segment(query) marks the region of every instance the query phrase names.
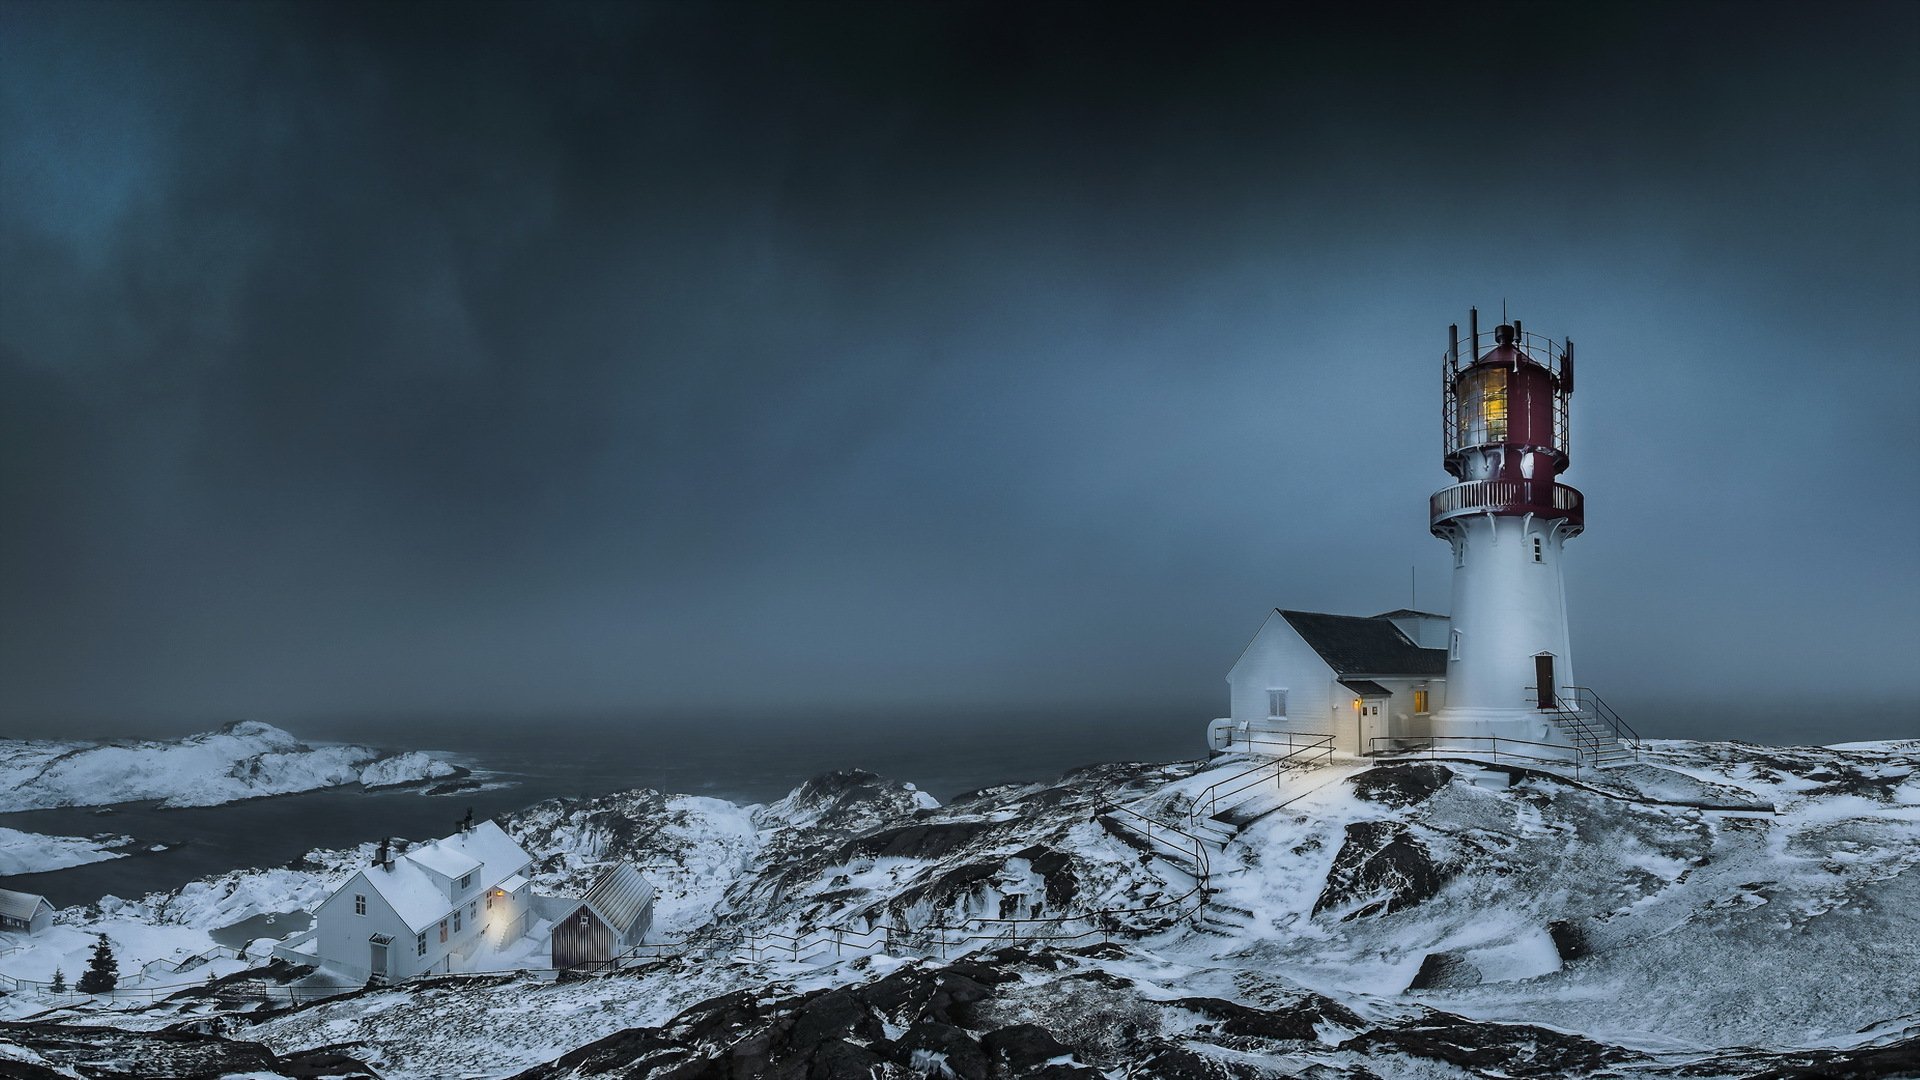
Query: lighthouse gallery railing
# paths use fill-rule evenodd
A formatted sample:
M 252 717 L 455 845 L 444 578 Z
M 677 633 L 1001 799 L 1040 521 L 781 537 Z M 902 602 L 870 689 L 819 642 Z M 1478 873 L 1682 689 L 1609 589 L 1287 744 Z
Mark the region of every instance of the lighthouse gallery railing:
M 1578 489 L 1548 480 L 1522 480 L 1488 479 L 1464 482 L 1435 492 L 1430 498 L 1430 522 L 1436 525 L 1451 518 L 1492 511 L 1528 511 L 1565 517 L 1576 529 L 1584 525 L 1584 497 Z

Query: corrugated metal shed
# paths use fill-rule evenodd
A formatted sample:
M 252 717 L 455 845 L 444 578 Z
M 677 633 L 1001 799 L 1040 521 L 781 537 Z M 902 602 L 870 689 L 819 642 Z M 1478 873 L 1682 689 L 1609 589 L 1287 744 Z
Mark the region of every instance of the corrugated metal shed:
M 624 936 L 649 908 L 656 891 L 632 865 L 624 862 L 615 865 L 600 877 L 582 900 L 610 927 L 618 934 Z

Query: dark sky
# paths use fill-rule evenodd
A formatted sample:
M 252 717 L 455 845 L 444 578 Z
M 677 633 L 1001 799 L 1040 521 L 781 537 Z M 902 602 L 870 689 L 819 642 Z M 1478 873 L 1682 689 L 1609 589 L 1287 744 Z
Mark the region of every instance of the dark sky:
M 1588 528 L 1567 559 L 1577 664 L 1585 680 L 1627 704 L 1814 702 L 1830 711 L 1912 699 L 1920 652 L 1920 4 L 1146 6 L 901 4 L 518 6 L 0 3 L 0 721 L 16 729 L 346 714 L 781 713 L 893 707 L 1166 708 L 1202 719 L 1225 704 L 1224 672 L 1272 605 L 1366 614 L 1407 604 L 1445 608 L 1448 550 L 1426 534 L 1426 494 L 1439 486 L 1439 355 L 1470 303 L 1580 344 L 1571 482 L 1588 493 Z

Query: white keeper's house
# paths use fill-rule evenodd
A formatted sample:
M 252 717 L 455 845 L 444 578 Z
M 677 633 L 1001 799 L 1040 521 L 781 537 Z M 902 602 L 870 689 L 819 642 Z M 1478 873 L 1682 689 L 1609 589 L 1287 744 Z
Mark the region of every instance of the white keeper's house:
M 1407 609 L 1366 617 L 1274 609 L 1229 673 L 1230 716 L 1214 721 L 1209 742 L 1217 750 L 1236 745 L 1261 750 L 1269 740 L 1302 734 L 1332 735 L 1334 750 L 1349 754 L 1377 753 L 1393 749 L 1395 744 L 1430 738 L 1432 716 L 1445 704 L 1449 619 L 1445 616 Z
M 473 824 L 470 816 L 458 833 L 395 855 L 384 842 L 374 864 L 355 873 L 316 910 L 314 929 L 276 950 L 276 954 L 304 963 L 317 963 L 353 980 L 397 980 L 424 973 L 455 971 L 482 943 L 495 948 L 526 933 L 532 901 L 527 873 L 531 857 L 492 820 Z

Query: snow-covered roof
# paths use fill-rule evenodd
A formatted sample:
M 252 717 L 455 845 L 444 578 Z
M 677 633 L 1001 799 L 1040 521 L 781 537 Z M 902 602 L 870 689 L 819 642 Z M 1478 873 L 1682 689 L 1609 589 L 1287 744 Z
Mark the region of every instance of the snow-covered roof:
M 498 883 L 494 888 L 506 893 L 514 893 L 525 887 L 530 883 L 523 875 L 516 874 Z
M 631 864 L 621 862 L 602 874 L 582 900 L 604 922 L 618 932 L 624 933 L 653 901 L 655 890 Z
M 456 880 L 470 871 L 476 872 L 482 887 L 496 887 L 518 876 L 531 859 L 495 822 L 485 820 L 472 828 L 398 855 L 388 867 L 375 867 L 362 871 L 362 876 L 413 931 L 420 932 L 449 914 L 456 902 L 429 871 Z
M 0 889 L 0 915 L 24 921 L 30 921 L 41 905 L 51 908 L 51 904 L 41 895 L 10 890 Z
M 465 852 L 443 846 L 445 840 L 436 842 L 406 853 L 404 857 L 447 878 L 456 880 L 480 868 L 482 864 L 480 860 Z

